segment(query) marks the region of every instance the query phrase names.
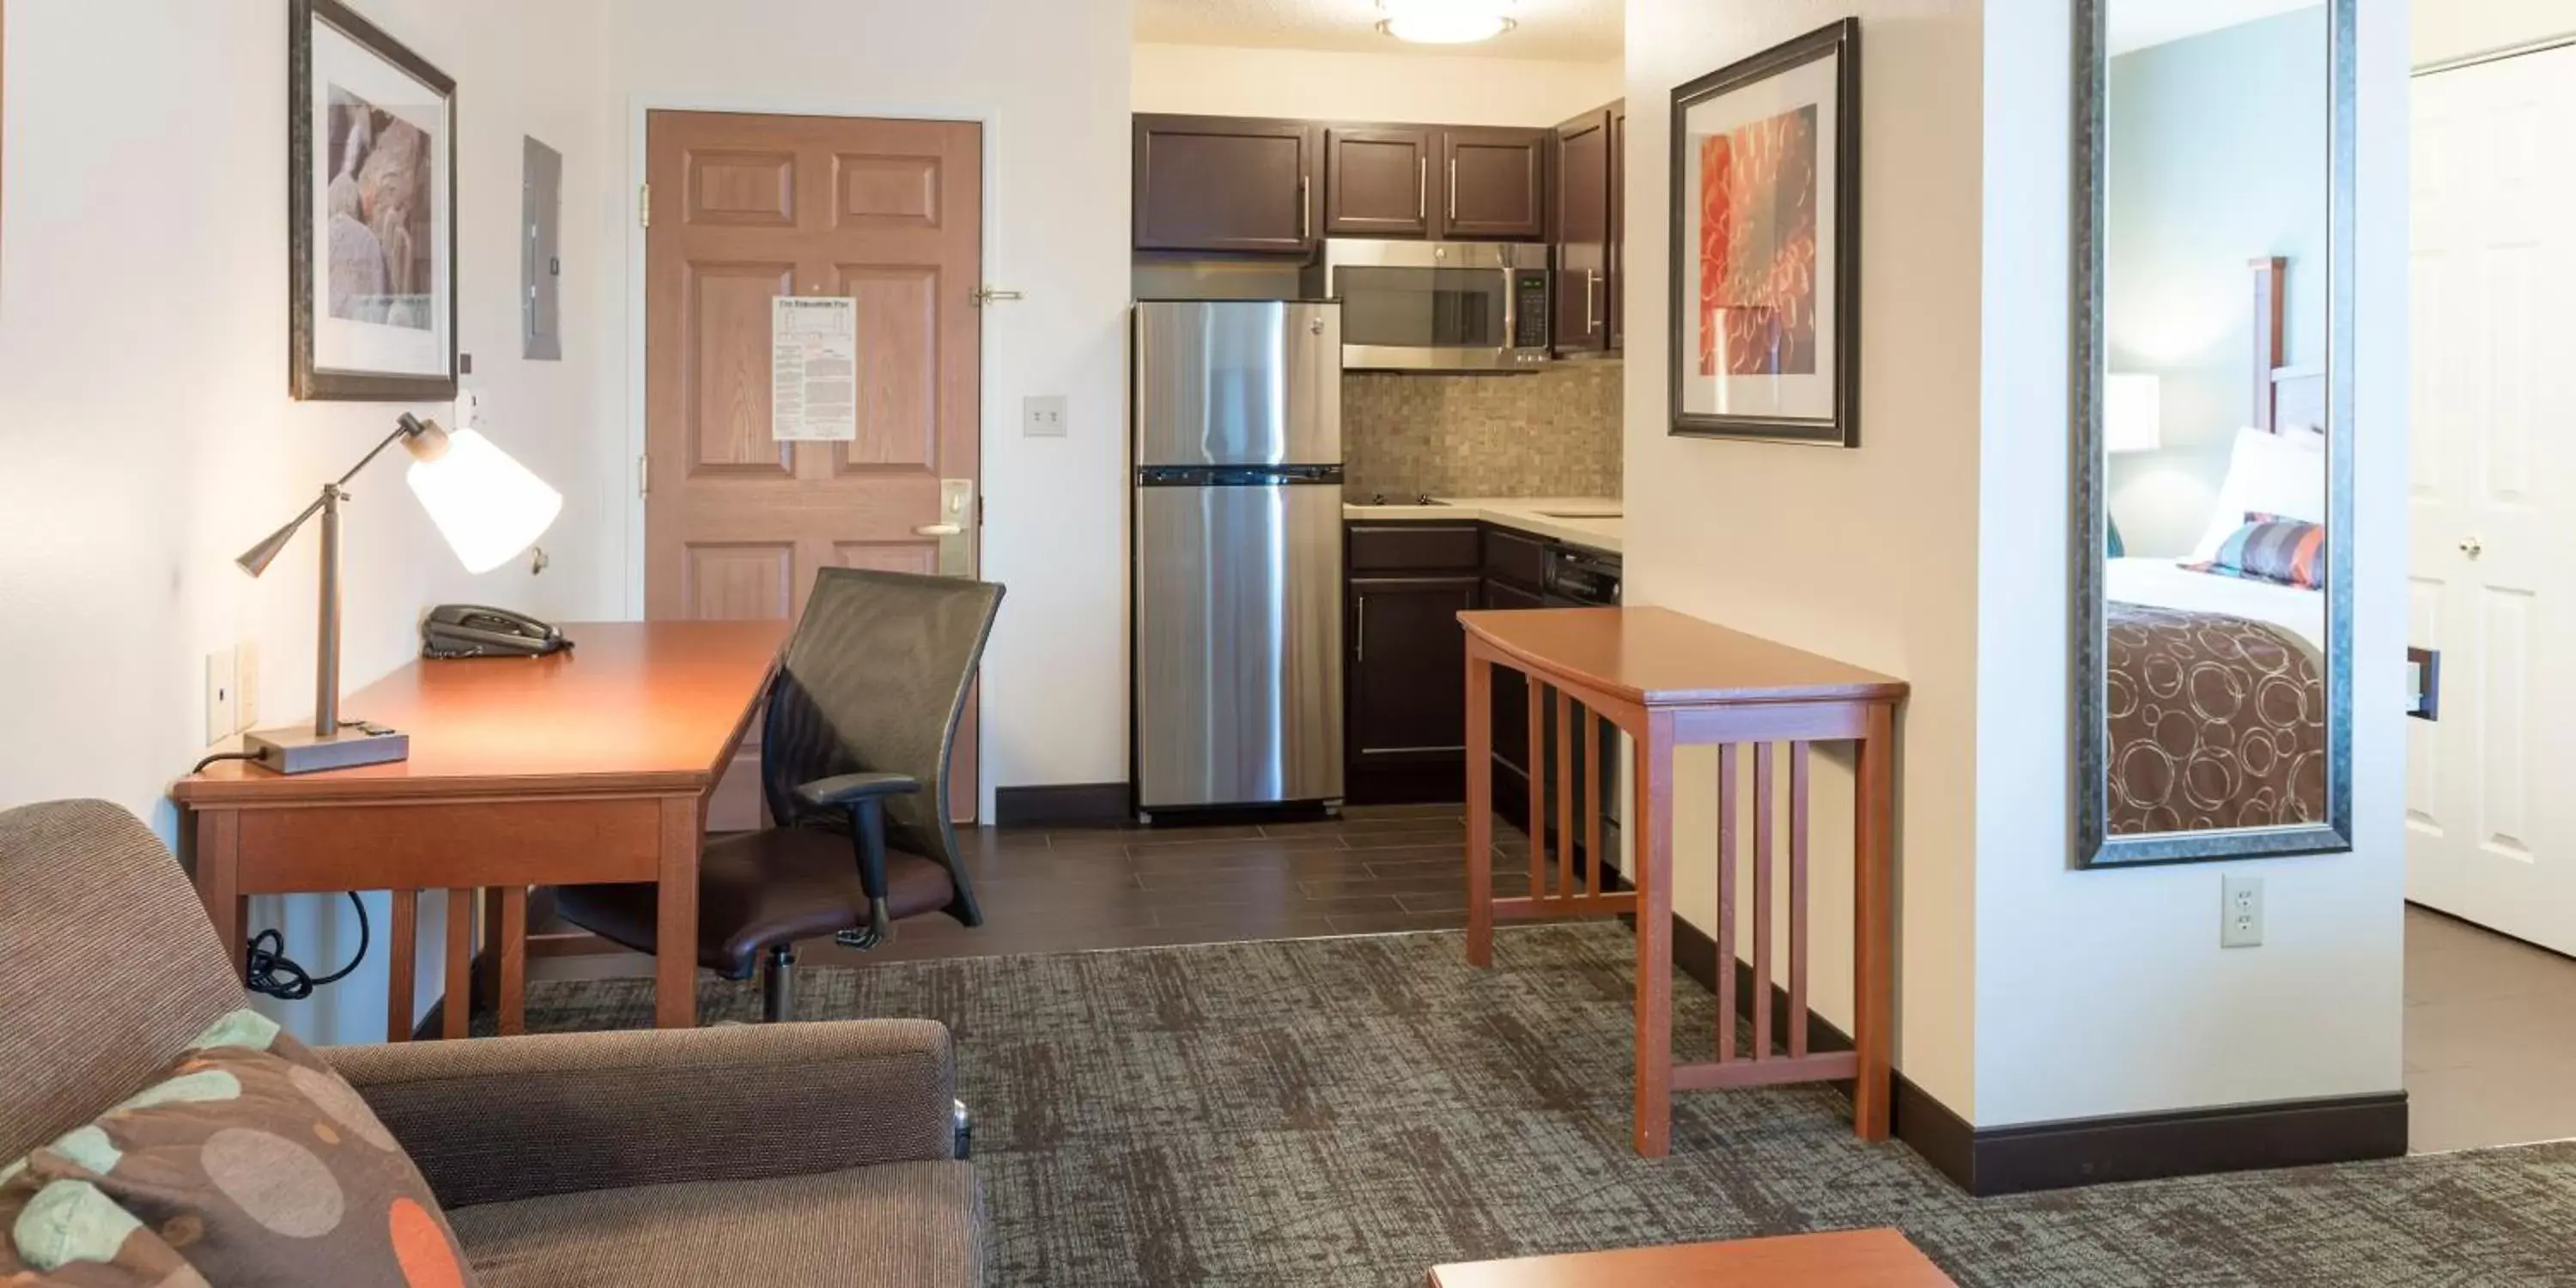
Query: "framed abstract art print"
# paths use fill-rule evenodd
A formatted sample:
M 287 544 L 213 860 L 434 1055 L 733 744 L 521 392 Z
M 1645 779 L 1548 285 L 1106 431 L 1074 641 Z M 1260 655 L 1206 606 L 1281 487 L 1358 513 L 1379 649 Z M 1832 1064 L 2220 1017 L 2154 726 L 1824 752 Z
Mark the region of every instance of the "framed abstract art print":
M 1672 434 L 1858 446 L 1859 25 L 1847 19 L 1676 88 L 1672 96 L 1672 219 L 1669 384 Z

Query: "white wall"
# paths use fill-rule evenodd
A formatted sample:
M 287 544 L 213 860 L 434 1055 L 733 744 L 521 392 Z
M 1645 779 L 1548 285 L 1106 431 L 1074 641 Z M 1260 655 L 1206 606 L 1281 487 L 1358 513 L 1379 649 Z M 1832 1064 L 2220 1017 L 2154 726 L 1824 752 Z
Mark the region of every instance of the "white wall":
M 175 831 L 164 790 L 203 748 L 203 655 L 242 638 L 258 642 L 263 724 L 310 715 L 315 540 L 308 534 L 257 583 L 229 563 L 412 410 L 446 417 L 446 408 L 291 402 L 288 397 L 284 0 L 145 0 L 109 7 L 78 0 L 13 0 L 6 12 L 5 214 L 0 214 L 0 713 L 0 806 L 67 796 L 105 796 Z M 600 237 L 613 173 L 592 59 L 602 6 L 594 0 L 529 7 L 512 0 L 361 0 L 359 8 L 461 82 L 461 344 L 474 355 L 492 437 L 567 493 L 566 512 L 544 542 L 555 567 L 535 580 L 520 563 L 476 579 L 463 572 L 386 461 L 356 483 L 346 534 L 345 672 L 353 688 L 409 659 L 419 609 L 445 600 L 489 600 L 571 618 L 612 612 L 623 542 L 612 501 L 617 450 L 595 378 L 606 348 L 599 282 L 614 263 Z M 567 154 L 565 362 L 529 364 L 516 356 L 520 137 L 533 133 Z M 273 1008 L 311 1040 L 372 1040 L 384 1034 L 383 899 L 376 896 L 377 946 L 365 971 L 310 1002 Z M 356 943 L 343 899 L 254 900 L 255 925 L 286 923 L 291 953 L 318 972 L 336 965 Z M 424 979 L 439 978 L 436 919 L 421 934 Z
M 2070 872 L 2066 703 L 2066 369 L 2067 15 L 2060 0 L 1988 0 L 1984 428 L 1977 735 L 1975 1087 L 1978 1126 L 2398 1090 L 2402 999 L 2401 675 L 2405 590 L 2407 123 L 2405 0 L 2361 0 L 2358 347 L 2354 793 L 2356 848 L 2346 856 L 2099 872 Z M 2254 950 L 2218 948 L 2219 880 L 2231 871 L 2261 875 L 2267 883 L 2267 944 Z M 1909 767 L 1932 749 L 1909 745 Z
M 2576 7 L 2565 0 L 2421 0 L 2413 6 L 2411 60 L 2419 66 L 2550 38 L 2576 35 Z
M 1963 1114 L 1972 1110 L 1971 1010 L 1977 947 L 1974 926 L 1977 655 L 1976 558 L 1979 445 L 1977 299 L 1980 253 L 1980 7 L 1976 0 L 1793 0 L 1757 5 L 1711 5 L 1698 0 L 1628 0 L 1628 80 L 1634 158 L 1666 157 L 1670 87 L 1856 11 L 1863 22 L 1862 450 L 1669 438 L 1666 413 L 1668 178 L 1662 163 L 1628 168 L 1630 278 L 1626 402 L 1627 602 L 1663 605 L 1908 679 L 1914 691 L 1901 719 L 1898 1062 L 1908 1077 Z M 1850 778 L 1846 761 L 1820 756 L 1815 786 L 1814 907 L 1849 908 Z M 1677 796 L 1677 910 L 1703 929 L 1714 924 L 1713 793 L 1703 786 Z M 1816 915 L 1814 1005 L 1829 1018 L 1849 1024 L 1848 917 Z M 1686 756 L 1680 781 L 1706 785 L 1710 772 Z
M 1551 125 L 1621 97 L 1624 76 L 1619 63 L 1143 43 L 1134 47 L 1133 107 L 1140 112 L 1483 125 Z
M 887 0 L 766 0 L 716 5 L 697 0 L 623 0 L 615 6 L 610 89 L 631 161 L 622 191 L 641 181 L 640 112 L 649 106 L 982 119 L 987 153 L 985 281 L 1026 295 L 983 313 L 983 478 L 987 509 L 982 574 L 1009 586 L 982 676 L 985 809 L 994 786 L 1125 782 L 1127 729 L 1124 348 L 1129 262 L 1129 14 L 1126 0 L 945 0 L 928 6 Z M 627 365 L 621 372 L 630 456 L 641 450 L 641 235 L 629 218 L 617 311 L 627 325 Z M 1067 437 L 1024 440 L 1017 431 L 1023 396 L 1060 393 L 1070 399 Z M 626 488 L 630 611 L 641 614 L 641 510 Z

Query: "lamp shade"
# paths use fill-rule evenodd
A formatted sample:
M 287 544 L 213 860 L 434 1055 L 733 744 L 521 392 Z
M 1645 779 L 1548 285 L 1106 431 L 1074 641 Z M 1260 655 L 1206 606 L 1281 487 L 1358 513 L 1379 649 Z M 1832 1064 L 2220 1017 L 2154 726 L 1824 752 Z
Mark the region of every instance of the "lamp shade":
M 1418 43 L 1467 43 L 1489 39 L 1511 29 L 1516 24 L 1508 14 L 1514 0 L 1377 0 L 1384 17 L 1379 24 L 1380 30 L 1398 39 Z
M 531 546 L 550 526 L 562 509 L 563 497 L 475 430 L 449 430 L 446 450 L 434 459 L 416 461 L 408 468 L 407 484 L 465 567 L 477 574 L 495 569 Z
M 2132 453 L 2158 450 L 2161 442 L 2161 378 L 2154 374 L 2111 374 L 2108 378 L 2105 409 L 2105 446 L 2109 453 Z

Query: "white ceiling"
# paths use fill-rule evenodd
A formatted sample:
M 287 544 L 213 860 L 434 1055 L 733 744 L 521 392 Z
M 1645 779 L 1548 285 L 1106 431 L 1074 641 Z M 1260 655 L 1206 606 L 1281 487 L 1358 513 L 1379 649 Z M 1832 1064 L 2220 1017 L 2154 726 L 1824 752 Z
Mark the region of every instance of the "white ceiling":
M 1135 0 L 1136 38 L 1145 42 L 1306 48 L 1381 53 L 1436 53 L 1501 58 L 1615 61 L 1624 55 L 1622 0 L 1517 0 L 1514 13 L 1518 28 L 1488 41 L 1454 46 L 1407 44 L 1375 31 L 1379 13 L 1373 0 Z
M 2305 8 L 2321 8 L 2321 0 L 2109 0 L 2107 21 L 2111 54 L 2117 55 Z

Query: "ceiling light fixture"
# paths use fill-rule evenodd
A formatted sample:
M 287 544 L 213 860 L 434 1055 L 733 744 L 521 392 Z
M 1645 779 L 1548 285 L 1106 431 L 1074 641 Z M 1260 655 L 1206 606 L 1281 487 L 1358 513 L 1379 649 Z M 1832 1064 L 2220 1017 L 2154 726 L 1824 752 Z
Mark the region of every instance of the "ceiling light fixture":
M 1377 24 L 1378 30 L 1397 39 L 1419 43 L 1457 44 L 1486 40 L 1510 30 L 1517 24 L 1508 14 L 1515 0 L 1376 0 L 1383 17 Z

